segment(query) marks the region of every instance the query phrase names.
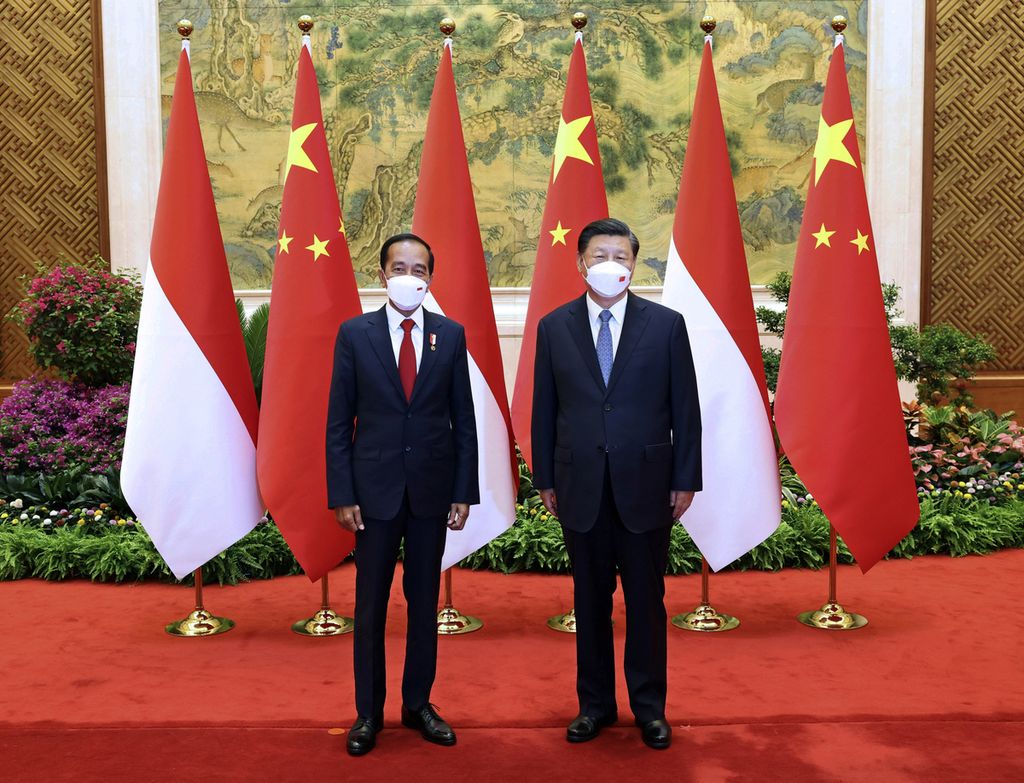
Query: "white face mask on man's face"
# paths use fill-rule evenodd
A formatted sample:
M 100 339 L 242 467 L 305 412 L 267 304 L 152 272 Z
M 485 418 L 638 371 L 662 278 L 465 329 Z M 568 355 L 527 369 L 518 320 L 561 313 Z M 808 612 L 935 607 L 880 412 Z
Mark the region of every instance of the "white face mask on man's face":
M 603 261 L 586 268 L 585 280 L 602 297 L 616 297 L 628 288 L 631 280 L 631 270 L 622 264 L 614 261 Z
M 400 309 L 406 311 L 414 310 L 422 304 L 427 292 L 429 283 L 418 277 L 406 274 L 393 276 L 386 280 L 389 299 Z

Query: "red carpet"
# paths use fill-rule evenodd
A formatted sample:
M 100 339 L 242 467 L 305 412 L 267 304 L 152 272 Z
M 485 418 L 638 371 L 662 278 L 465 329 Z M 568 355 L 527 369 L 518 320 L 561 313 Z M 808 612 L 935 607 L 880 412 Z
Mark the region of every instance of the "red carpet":
M 353 720 L 350 637 L 314 641 L 290 633 L 290 622 L 316 609 L 318 589 L 302 577 L 207 589 L 207 607 L 236 620 L 238 628 L 222 637 L 190 640 L 166 637 L 161 626 L 190 609 L 191 589 L 151 584 L 123 586 L 28 581 L 0 584 L 7 625 L 0 648 L 0 779 L 5 781 L 178 780 L 202 774 L 216 781 L 392 780 L 414 768 L 418 780 L 579 779 L 618 779 L 627 773 L 671 774 L 679 780 L 997 781 L 1024 780 L 1024 677 L 1019 620 L 1011 609 L 1024 584 L 1024 550 L 985 557 L 884 562 L 865 577 L 852 567 L 840 570 L 840 600 L 869 617 L 868 628 L 834 634 L 804 628 L 793 615 L 823 602 L 825 572 L 731 573 L 711 578 L 714 603 L 742 618 L 741 629 L 722 635 L 698 635 L 670 629 L 669 719 L 677 729 L 672 749 L 661 754 L 644 748 L 629 721 L 624 685 L 620 682 L 621 725 L 586 746 L 570 747 L 561 737 L 575 711 L 573 637 L 547 631 L 543 620 L 572 603 L 568 577 L 456 572 L 456 605 L 487 623 L 476 635 L 441 639 L 440 672 L 433 699 L 461 736 L 456 749 L 434 748 L 397 725 L 398 700 L 389 701 L 386 729 L 370 757 L 350 760 L 344 753 L 344 734 L 330 734 Z M 396 597 L 389 629 L 389 693 L 399 694 L 404 606 Z M 697 596 L 697 577 L 668 579 L 669 611 L 689 609 Z M 354 571 L 346 566 L 335 573 L 331 586 L 336 608 L 350 607 Z M 625 623 L 618 595 L 616 636 L 621 648 Z

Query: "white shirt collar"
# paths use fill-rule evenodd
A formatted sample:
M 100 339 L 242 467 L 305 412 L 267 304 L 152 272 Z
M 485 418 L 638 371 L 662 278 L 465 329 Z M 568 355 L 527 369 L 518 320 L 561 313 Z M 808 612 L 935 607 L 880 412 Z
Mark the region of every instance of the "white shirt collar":
M 387 317 L 390 331 L 395 331 L 401 329 L 401 324 L 407 317 L 401 313 L 395 308 L 389 300 L 385 307 Z M 419 306 L 410 317 L 421 332 L 423 331 L 424 311 L 422 306 Z
M 621 326 L 624 321 L 624 315 L 629 294 L 627 294 L 609 308 L 612 314 L 613 319 Z M 585 296 L 587 305 L 589 317 L 592 323 L 599 323 L 599 316 L 603 309 L 600 305 L 593 300 L 589 292 Z

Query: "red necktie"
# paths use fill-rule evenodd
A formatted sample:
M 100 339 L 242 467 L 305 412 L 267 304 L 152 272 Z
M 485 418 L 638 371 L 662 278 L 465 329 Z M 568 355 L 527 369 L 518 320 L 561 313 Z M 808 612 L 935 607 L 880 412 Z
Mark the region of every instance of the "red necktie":
M 412 341 L 411 332 L 415 324 L 415 320 L 406 318 L 401 325 L 405 333 L 400 347 L 398 365 L 400 378 L 407 400 L 411 399 L 417 373 L 415 349 Z

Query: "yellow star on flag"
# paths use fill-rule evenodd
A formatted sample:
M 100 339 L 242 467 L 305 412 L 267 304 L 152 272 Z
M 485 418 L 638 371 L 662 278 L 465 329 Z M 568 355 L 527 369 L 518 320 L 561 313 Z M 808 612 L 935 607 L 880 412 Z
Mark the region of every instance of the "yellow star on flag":
M 291 237 L 287 235 L 286 231 L 282 230 L 282 234 L 278 241 L 279 251 L 285 253 L 289 253 L 289 244 L 294 237 Z
M 843 141 L 853 125 L 853 119 L 841 121 L 830 126 L 820 116 L 818 133 L 813 156 L 815 160 L 815 185 L 817 184 L 829 162 L 835 160 L 856 167 L 855 163 Z
M 313 244 L 305 248 L 305 249 L 312 251 L 314 255 L 313 261 L 316 262 L 321 255 L 329 256 L 327 249 L 327 247 L 329 240 L 320 241 L 315 233 L 313 236 Z
M 559 126 L 554 149 L 554 164 L 552 182 L 556 180 L 562 166 L 567 158 L 575 158 L 593 166 L 593 162 L 587 150 L 580 141 L 580 136 L 592 119 L 589 115 L 574 120 L 568 123 L 560 116 Z
M 837 232 L 835 231 L 828 231 L 823 222 L 818 232 L 810 234 L 816 239 L 815 249 L 823 245 L 831 248 L 830 237 Z
M 869 251 L 868 242 L 869 235 L 863 235 L 858 228 L 857 231 L 857 237 L 849 242 L 856 245 L 858 249 L 858 256 L 865 251 Z
M 339 217 L 339 228 L 338 230 L 340 234 L 345 235 L 346 231 L 344 221 L 342 217 Z
M 290 135 L 285 167 L 284 178 L 285 184 L 292 166 L 296 166 L 310 170 L 316 173 L 317 169 L 305 151 L 302 146 L 316 127 L 316 123 L 311 123 L 299 127 L 292 130 Z
M 563 228 L 559 220 L 556 229 L 547 232 L 552 235 L 552 247 L 557 243 L 563 244 L 561 245 L 566 246 L 565 237 L 573 229 L 569 228 Z

